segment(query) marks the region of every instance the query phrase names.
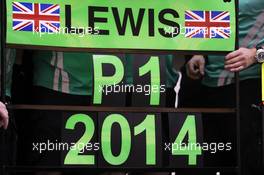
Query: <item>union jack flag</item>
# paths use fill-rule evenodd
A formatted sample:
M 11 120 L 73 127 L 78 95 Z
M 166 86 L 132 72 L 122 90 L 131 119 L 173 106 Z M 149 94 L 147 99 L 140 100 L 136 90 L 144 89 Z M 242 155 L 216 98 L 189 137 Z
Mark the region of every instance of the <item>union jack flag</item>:
M 44 32 L 55 32 L 59 31 L 60 25 L 60 9 L 59 5 L 55 4 L 45 4 L 35 3 L 17 2 L 13 2 L 13 30 L 17 31 Z
M 194 11 L 188 10 L 190 11 L 185 11 L 185 37 L 188 38 L 211 38 L 226 39 L 230 38 L 230 13 L 227 11 Z

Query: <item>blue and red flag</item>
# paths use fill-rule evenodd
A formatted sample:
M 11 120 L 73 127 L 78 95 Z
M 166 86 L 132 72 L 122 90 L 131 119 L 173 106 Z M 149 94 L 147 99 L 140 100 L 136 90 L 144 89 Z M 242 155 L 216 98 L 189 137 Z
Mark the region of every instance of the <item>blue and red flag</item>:
M 58 32 L 60 27 L 60 6 L 57 4 L 47 4 L 35 3 L 17 2 L 13 2 L 13 30 L 17 31 L 44 32 Z
M 230 13 L 227 11 L 194 11 L 188 10 L 190 11 L 185 11 L 185 37 L 188 38 L 211 38 L 226 39 L 230 38 Z

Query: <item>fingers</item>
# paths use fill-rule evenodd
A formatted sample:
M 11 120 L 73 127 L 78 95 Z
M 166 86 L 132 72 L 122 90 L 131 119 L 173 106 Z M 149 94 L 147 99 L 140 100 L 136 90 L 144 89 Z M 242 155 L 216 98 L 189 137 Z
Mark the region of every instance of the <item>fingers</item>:
M 8 118 L 4 118 L 3 121 L 3 125 L 4 129 L 7 129 L 8 128 L 9 120 Z
M 231 70 L 232 69 L 237 68 L 241 66 L 243 66 L 244 63 L 243 58 L 242 56 L 237 56 L 239 57 L 235 57 L 231 59 L 225 61 L 225 69 L 229 70 L 230 72 Z
M 243 70 L 250 66 L 256 62 L 255 56 L 256 54 L 256 50 L 255 48 L 251 49 L 245 48 L 240 48 L 240 49 L 231 53 L 226 56 L 225 63 L 225 69 L 226 69 L 232 72 L 242 71 Z
M 200 71 L 195 67 L 197 67 L 196 63 L 193 61 L 191 61 L 189 65 L 189 69 L 192 74 L 196 74 Z
M 203 74 L 204 76 L 204 63 L 205 65 L 204 57 L 201 55 L 194 55 L 191 60 L 187 63 L 187 74 L 190 78 L 195 79 L 200 79 Z
M 224 68 L 232 72 L 240 71 L 244 69 L 245 68 L 244 63 L 243 61 L 239 61 L 234 63 L 224 66 L 226 67 Z
M 195 80 L 200 78 L 199 71 L 199 69 L 197 69 L 195 64 L 193 63 L 195 62 L 190 62 L 189 64 L 188 62 L 187 69 L 187 74 L 190 78 Z
M 231 65 L 242 60 L 244 58 L 240 56 L 236 56 L 238 57 L 231 58 L 233 59 L 225 60 L 225 64 L 226 66 Z
M 234 51 L 230 53 L 225 57 L 227 61 L 228 60 L 229 60 L 235 57 L 239 57 L 237 56 L 241 55 L 241 50 L 238 50 Z
M 190 78 L 194 80 L 199 79 L 199 77 L 196 73 L 192 72 L 188 69 L 187 69 L 186 73 L 187 71 L 187 76 Z
M 205 63 L 205 61 L 204 60 L 200 60 L 199 65 L 199 71 L 201 75 L 204 75 Z
M 0 105 L 0 129 L 3 125 L 4 129 L 7 129 L 9 121 L 9 120 L 8 117 L 9 119 L 7 108 L 6 110 L 5 104 L 4 106 L 1 102 Z

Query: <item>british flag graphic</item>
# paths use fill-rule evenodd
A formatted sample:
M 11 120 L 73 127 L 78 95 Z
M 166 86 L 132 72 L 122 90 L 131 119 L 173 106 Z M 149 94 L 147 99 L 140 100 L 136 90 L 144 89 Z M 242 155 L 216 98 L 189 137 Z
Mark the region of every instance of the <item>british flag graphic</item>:
M 209 38 L 214 39 L 212 38 L 221 39 L 226 39 L 230 38 L 230 12 L 226 11 L 194 11 L 188 10 L 190 11 L 185 11 L 185 37 L 188 38 Z
M 51 32 L 51 33 L 59 31 L 60 25 L 60 6 L 56 4 L 43 4 L 37 3 L 17 2 L 13 2 L 13 30 L 17 31 L 44 32 Z

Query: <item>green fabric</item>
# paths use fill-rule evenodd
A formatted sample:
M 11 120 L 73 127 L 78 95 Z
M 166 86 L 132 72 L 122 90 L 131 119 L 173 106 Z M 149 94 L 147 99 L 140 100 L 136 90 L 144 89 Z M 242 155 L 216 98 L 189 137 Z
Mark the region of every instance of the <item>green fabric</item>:
M 88 53 L 58 52 L 42 51 L 38 51 L 34 53 L 34 85 L 45 87 L 59 92 L 71 94 L 76 95 L 92 95 L 93 75 L 92 68 L 93 60 L 93 54 Z M 125 66 L 127 78 L 126 81 L 128 83 L 132 83 L 132 68 L 129 66 Z M 128 57 L 126 65 L 132 65 L 132 59 Z M 56 76 L 56 71 L 58 76 L 60 77 Z
M 257 30 L 253 33 L 254 39 L 249 42 L 244 43 L 244 38 L 248 35 L 250 30 L 254 25 L 259 15 L 263 14 L 264 4 L 264 0 L 239 0 L 239 10 L 240 8 L 239 17 L 239 41 L 240 47 L 244 47 L 251 48 L 258 44 L 264 44 L 264 28 L 262 24 L 262 26 L 257 28 Z M 234 83 L 234 73 L 229 72 L 224 69 L 224 56 L 209 55 L 205 69 L 205 76 L 202 81 L 203 84 L 210 87 L 214 87 L 226 85 Z M 243 80 L 255 78 L 260 78 L 260 64 L 256 64 L 240 72 L 240 79 Z M 264 21 L 261 21 L 263 25 L 264 23 Z
M 175 69 L 173 63 L 173 55 L 167 55 L 166 57 L 165 55 L 166 63 L 166 84 L 167 88 L 174 88 L 174 87 L 176 84 L 178 80 L 179 75 L 177 71 Z
M 6 96 L 12 97 L 11 96 L 11 88 L 12 80 L 13 66 L 15 61 L 16 53 L 14 49 L 6 49 Z M 1 41 L 0 43 L 0 50 L 1 48 Z M 2 59 L 1 57 L 0 60 Z
M 16 53 L 14 49 L 7 49 L 6 53 L 7 57 L 6 66 L 6 95 L 10 97 L 11 97 L 11 88 L 12 82 L 13 66 L 15 61 Z
M 92 54 L 86 53 L 61 52 L 40 51 L 36 51 L 33 56 L 34 64 L 34 85 L 42 86 L 57 91 L 70 94 L 79 95 L 91 95 L 92 89 Z
M 88 53 L 59 52 L 43 51 L 36 51 L 33 56 L 34 64 L 34 85 L 45 87 L 59 92 L 77 95 L 92 95 L 92 86 L 93 82 L 92 77 L 92 61 L 93 55 Z M 166 58 L 166 66 L 167 82 L 166 80 L 167 87 L 174 87 L 177 80 L 178 76 L 177 72 L 172 68 L 173 57 L 169 55 Z M 130 55 L 126 55 L 126 63 L 125 67 L 126 75 L 126 83 L 131 84 L 133 83 L 133 70 L 132 66 L 127 66 L 132 64 L 133 59 Z

